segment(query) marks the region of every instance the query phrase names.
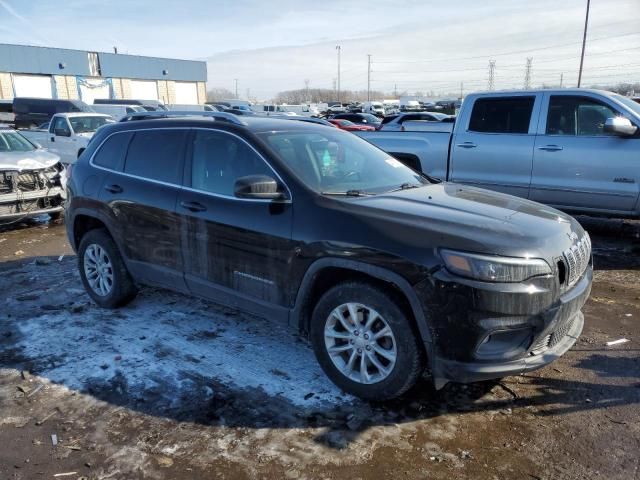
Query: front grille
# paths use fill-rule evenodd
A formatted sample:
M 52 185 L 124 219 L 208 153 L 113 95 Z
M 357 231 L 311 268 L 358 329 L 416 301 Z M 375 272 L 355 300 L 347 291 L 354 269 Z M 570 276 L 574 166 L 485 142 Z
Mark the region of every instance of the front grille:
M 562 253 L 566 266 L 566 285 L 569 287 L 573 286 L 582 276 L 590 262 L 591 256 L 591 243 L 589 235 L 585 233 L 584 237 Z

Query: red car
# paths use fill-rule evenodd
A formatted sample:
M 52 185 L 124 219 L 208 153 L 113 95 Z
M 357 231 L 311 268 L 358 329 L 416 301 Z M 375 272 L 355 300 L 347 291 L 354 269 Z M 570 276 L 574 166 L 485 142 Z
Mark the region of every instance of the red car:
M 356 124 L 348 120 L 340 119 L 329 119 L 328 121 L 340 129 L 348 131 L 376 131 L 375 127 L 370 125 L 362 125 Z

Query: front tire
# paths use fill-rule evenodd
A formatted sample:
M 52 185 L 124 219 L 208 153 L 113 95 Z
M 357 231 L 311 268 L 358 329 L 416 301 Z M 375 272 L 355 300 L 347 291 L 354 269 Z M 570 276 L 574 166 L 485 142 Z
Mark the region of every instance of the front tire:
M 94 302 L 102 307 L 111 309 L 119 307 L 128 303 L 136 296 L 137 290 L 115 243 L 106 230 L 102 229 L 96 229 L 88 232 L 81 240 L 78 252 L 78 266 L 83 284 L 87 292 Z
M 346 282 L 331 288 L 320 299 L 314 309 L 310 331 L 310 338 L 318 361 L 329 378 L 344 391 L 366 400 L 387 400 L 401 395 L 414 385 L 423 370 L 423 352 L 411 321 L 393 296 L 372 285 L 362 282 Z

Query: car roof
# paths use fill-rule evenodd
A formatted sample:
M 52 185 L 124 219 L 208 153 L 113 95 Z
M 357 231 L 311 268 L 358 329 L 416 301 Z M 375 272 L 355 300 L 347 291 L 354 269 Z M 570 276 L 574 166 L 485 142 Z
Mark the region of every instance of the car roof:
M 63 115 L 69 118 L 82 117 L 86 117 L 91 116 L 100 117 L 111 118 L 111 116 L 106 114 L 94 112 L 61 112 L 56 115 Z
M 329 129 L 334 130 L 336 128 L 313 122 L 294 120 L 289 117 L 274 117 L 246 116 L 238 117 L 238 123 L 233 123 L 229 121 L 212 117 L 203 117 L 196 114 L 179 117 L 175 117 L 132 120 L 124 122 L 118 122 L 101 128 L 100 130 L 107 129 L 111 131 L 181 127 L 190 127 L 195 128 L 199 127 L 209 128 L 213 127 L 233 131 L 249 131 L 255 133 L 286 131 L 319 131 L 319 129 Z

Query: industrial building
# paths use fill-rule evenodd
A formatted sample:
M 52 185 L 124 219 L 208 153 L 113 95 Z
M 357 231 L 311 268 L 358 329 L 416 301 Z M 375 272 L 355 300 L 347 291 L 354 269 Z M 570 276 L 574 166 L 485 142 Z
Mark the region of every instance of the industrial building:
M 98 98 L 129 98 L 160 101 L 171 104 L 201 104 L 205 102 L 207 71 L 205 62 L 110 53 L 20 45 L 0 44 L 0 99 L 11 99 L 15 97 L 33 97 L 67 99 L 79 99 L 89 104 Z

